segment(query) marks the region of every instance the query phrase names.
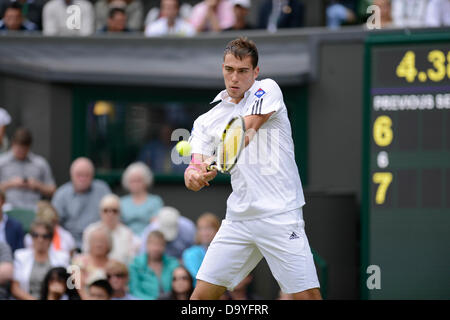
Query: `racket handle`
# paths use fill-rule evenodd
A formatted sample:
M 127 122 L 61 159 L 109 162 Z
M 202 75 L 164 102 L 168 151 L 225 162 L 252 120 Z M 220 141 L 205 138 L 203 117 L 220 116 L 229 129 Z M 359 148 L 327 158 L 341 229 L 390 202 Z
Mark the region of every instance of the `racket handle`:
M 216 161 L 213 161 L 211 164 L 206 167 L 206 169 L 207 171 L 218 170 L 218 166 L 216 165 Z

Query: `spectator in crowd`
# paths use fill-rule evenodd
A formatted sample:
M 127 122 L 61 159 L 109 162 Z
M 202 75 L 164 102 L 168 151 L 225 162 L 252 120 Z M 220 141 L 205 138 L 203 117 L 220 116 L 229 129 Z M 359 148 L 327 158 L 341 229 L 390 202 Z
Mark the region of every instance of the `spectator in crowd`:
M 16 2 L 12 2 L 6 9 L 2 20 L 0 20 L 0 30 L 21 31 L 33 31 L 38 29 L 37 25 L 30 21 L 25 19 L 22 14 L 22 8 L 20 4 Z
M 13 253 L 18 249 L 24 248 L 24 232 L 21 223 L 10 217 L 5 213 L 3 211 L 3 206 L 5 202 L 5 197 L 4 193 L 0 189 L 0 242 L 6 242 L 11 249 Z
M 153 3 L 150 3 L 144 2 L 144 12 L 147 12 L 146 16 L 144 20 L 144 25 L 146 26 L 155 21 L 159 18 L 161 17 L 160 7 L 155 5 L 156 3 L 160 4 L 162 0 L 153 0 Z M 192 4 L 187 2 L 184 0 L 183 1 L 179 1 L 180 4 L 179 9 L 179 15 L 182 19 L 187 20 L 190 18 L 192 10 Z M 199 2 L 196 0 L 191 0 L 188 2 Z
M 0 240 L 0 300 L 7 300 L 9 297 L 9 286 L 13 278 L 13 262 L 11 249 L 7 243 Z
M 79 300 L 81 299 L 75 287 L 69 288 L 67 282 L 70 276 L 66 269 L 62 267 L 56 267 L 49 270 L 44 278 L 41 293 L 40 300 Z
M 298 0 L 264 0 L 259 9 L 259 29 L 267 29 L 268 31 L 273 33 L 282 28 L 297 28 L 303 26 L 304 12 L 304 5 Z
M 191 36 L 195 35 L 196 31 L 194 27 L 188 22 L 179 16 L 179 0 L 161 0 L 160 11 L 161 17 L 155 21 L 147 25 L 145 31 L 145 35 L 148 37 L 166 36 L 170 35 L 177 36 Z
M 164 236 L 166 243 L 166 254 L 181 260 L 183 251 L 190 247 L 194 244 L 195 238 L 196 228 L 193 222 L 189 219 L 183 216 L 181 216 L 179 211 L 172 207 L 163 207 L 159 212 L 157 218 L 143 231 L 141 252 L 144 252 L 146 244 L 144 240 L 152 231 L 157 230 L 161 231 Z
M 9 145 L 9 141 L 7 136 L 6 135 L 6 126 L 10 124 L 11 122 L 11 117 L 8 112 L 4 109 L 0 107 L 0 154 L 6 152 L 8 149 Z
M 141 162 L 137 162 L 129 165 L 124 172 L 122 178 L 122 186 L 131 194 L 121 197 L 121 203 L 122 221 L 131 229 L 136 236 L 141 236 L 144 230 L 149 224 L 163 206 L 163 200 L 159 196 L 148 193 L 148 189 L 153 185 L 153 174 L 148 166 Z
M 203 260 L 209 245 L 212 241 L 218 230 L 220 226 L 220 222 L 216 215 L 209 213 L 203 213 L 197 220 L 196 245 L 190 247 L 184 251 L 182 255 L 182 259 L 183 263 L 194 279 L 195 278 Z
M 234 25 L 234 21 L 233 4 L 228 0 L 204 0 L 199 3 L 193 7 L 191 15 L 190 22 L 193 25 L 197 32 L 213 31 L 218 32 L 229 28 Z
M 53 226 L 53 238 L 52 238 L 50 250 L 59 251 L 63 251 L 72 256 L 76 248 L 75 241 L 71 234 L 66 230 L 59 225 L 59 221 L 58 214 L 55 209 L 50 202 L 46 201 L 39 201 L 37 205 L 36 219 L 46 222 Z M 32 238 L 30 234 L 26 234 L 24 242 L 27 248 L 32 248 Z
M 130 30 L 126 27 L 127 18 L 125 10 L 121 8 L 114 8 L 110 9 L 106 25 L 101 29 L 98 31 L 103 33 L 106 32 L 129 32 Z
M 11 150 L 0 156 L 0 189 L 4 191 L 6 196 L 6 201 L 14 208 L 19 208 L 35 211 L 37 202 L 43 197 L 51 197 L 55 191 L 56 187 L 50 167 L 47 161 L 42 157 L 30 151 L 32 143 L 32 136 L 29 130 L 22 128 L 18 128 L 13 137 Z
M 169 292 L 172 288 L 172 274 L 175 268 L 179 266 L 178 260 L 164 253 L 166 244 L 164 236 L 159 230 L 151 231 L 146 240 L 146 253 L 140 255 L 136 257 L 130 267 L 130 293 L 140 299 L 150 300 L 154 300 L 163 294 Z
M 16 299 L 25 300 L 35 300 L 40 298 L 41 294 L 41 289 L 44 278 L 48 271 L 52 267 L 67 267 L 69 263 L 69 255 L 65 252 L 49 250 L 53 233 L 53 228 L 49 223 L 37 220 L 31 225 L 31 234 L 33 241 L 33 248 L 18 249 L 14 255 L 14 278 L 11 287 L 11 293 Z
M 116 261 L 110 261 L 106 267 L 107 278 L 110 284 L 113 289 L 112 300 L 137 300 L 137 298 L 133 296 L 129 293 L 128 285 L 129 277 L 128 269 L 126 265 L 120 262 Z
M 172 278 L 172 289 L 170 292 L 163 295 L 158 299 L 162 300 L 189 300 L 194 288 L 193 279 L 188 270 L 184 266 L 179 266 L 173 271 Z
M 125 11 L 126 17 L 127 17 L 126 28 L 131 31 L 141 31 L 143 22 L 143 5 L 141 0 L 98 0 L 95 4 L 96 29 L 99 30 L 107 24 L 108 17 L 112 8 L 120 8 Z
M 25 21 L 29 21 L 31 23 L 35 25 L 38 30 L 42 30 L 42 14 L 44 3 L 48 0 L 0 0 L 0 17 L 4 17 L 6 9 L 13 3 L 18 4 L 21 8 L 22 15 Z
M 327 6 L 326 11 L 326 26 L 332 29 L 336 29 L 340 27 L 344 24 L 349 24 L 357 22 L 356 11 L 356 0 L 333 0 L 330 5 Z
M 250 0 L 232 0 L 234 13 L 235 17 L 235 22 L 233 26 L 224 30 L 225 31 L 231 31 L 246 30 L 253 29 L 253 27 L 248 23 L 247 18 L 250 12 L 251 4 Z
M 82 252 L 89 252 L 89 239 L 92 232 L 100 227 L 105 227 L 110 233 L 112 240 L 112 248 L 108 255 L 108 257 L 126 264 L 130 263 L 136 252 L 139 247 L 139 238 L 134 236 L 130 229 L 120 222 L 120 198 L 114 194 L 108 194 L 101 199 L 100 206 L 100 216 L 101 220 L 90 225 L 86 228 L 83 234 L 83 245 Z
M 72 263 L 80 268 L 81 274 L 81 281 L 82 285 L 88 285 L 99 279 L 106 279 L 106 266 L 111 260 L 108 255 L 112 249 L 113 243 L 109 230 L 106 227 L 102 226 L 91 231 L 87 240 L 89 244 L 89 251 L 85 253 L 77 255 L 73 258 Z M 82 297 L 85 296 L 85 293 L 81 293 Z
M 71 233 L 76 242 L 77 248 L 81 248 L 82 244 L 82 235 L 85 228 L 90 224 L 99 220 L 99 204 L 101 199 L 107 194 L 111 193 L 109 186 L 104 182 L 100 180 L 94 179 L 94 167 L 91 161 L 86 158 L 82 157 L 75 160 L 72 164 L 70 170 L 71 181 L 64 184 L 58 188 L 52 200 L 53 205 L 59 214 L 61 225 Z
M 425 24 L 425 19 L 427 7 L 428 0 L 391 0 L 391 12 L 392 22 L 394 26 L 402 28 L 407 27 L 423 27 Z
M 431 27 L 450 26 L 450 0 L 430 0 L 427 6 L 425 21 L 426 26 Z
M 111 300 L 113 293 L 113 289 L 107 280 L 101 279 L 95 281 L 89 285 L 88 295 L 88 299 L 91 300 Z
M 44 5 L 43 12 L 43 34 L 47 36 L 88 36 L 94 33 L 94 29 L 95 15 L 93 6 L 89 0 L 50 0 Z M 77 5 L 80 11 L 72 10 L 67 9 L 72 5 Z

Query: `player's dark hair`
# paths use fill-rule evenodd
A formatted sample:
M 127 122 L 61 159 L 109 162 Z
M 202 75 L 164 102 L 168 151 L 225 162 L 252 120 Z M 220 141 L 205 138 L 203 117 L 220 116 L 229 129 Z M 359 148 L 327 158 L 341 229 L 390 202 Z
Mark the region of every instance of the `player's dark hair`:
M 103 279 L 100 279 L 93 282 L 89 285 L 89 288 L 93 287 L 97 287 L 103 289 L 107 294 L 109 298 L 111 298 L 113 294 L 113 289 L 109 282 L 107 280 Z
M 252 62 L 253 68 L 256 68 L 258 65 L 258 52 L 255 44 L 253 41 L 249 40 L 245 37 L 241 37 L 236 39 L 229 42 L 226 47 L 224 51 L 224 59 L 227 54 L 233 54 L 237 58 L 241 60 L 250 55 Z
M 117 13 L 121 13 L 125 15 L 126 15 L 126 11 L 122 8 L 116 7 L 114 7 L 110 9 L 109 13 L 109 17 L 110 19 L 114 18 L 114 17 Z

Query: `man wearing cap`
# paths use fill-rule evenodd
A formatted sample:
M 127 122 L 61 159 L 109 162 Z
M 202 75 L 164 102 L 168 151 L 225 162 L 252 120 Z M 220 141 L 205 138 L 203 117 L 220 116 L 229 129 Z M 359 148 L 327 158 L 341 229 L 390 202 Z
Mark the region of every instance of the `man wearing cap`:
M 183 216 L 181 216 L 179 211 L 172 207 L 163 207 L 159 212 L 154 222 L 153 222 L 143 230 L 142 239 L 141 253 L 145 251 L 146 238 L 152 231 L 157 230 L 163 233 L 166 241 L 167 241 L 165 254 L 176 258 L 181 259 L 183 251 L 193 245 L 195 241 L 196 228 L 194 223 L 189 219 Z
M 233 10 L 235 17 L 235 22 L 233 26 L 224 30 L 225 31 L 229 31 L 246 30 L 253 29 L 253 27 L 247 22 L 247 18 L 249 14 L 251 6 L 251 1 L 249 0 L 232 0 L 233 6 Z

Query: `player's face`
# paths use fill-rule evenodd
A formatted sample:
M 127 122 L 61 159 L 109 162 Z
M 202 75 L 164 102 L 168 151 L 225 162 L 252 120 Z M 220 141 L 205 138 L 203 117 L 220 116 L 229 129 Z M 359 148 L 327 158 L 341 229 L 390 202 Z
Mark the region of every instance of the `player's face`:
M 259 67 L 253 68 L 252 61 L 250 56 L 248 56 L 243 59 L 242 60 L 232 54 L 227 54 L 224 59 L 224 64 L 223 62 L 222 68 L 225 84 L 227 92 L 232 99 L 233 103 L 238 103 L 243 97 L 246 91 L 250 89 L 257 77 L 259 73 Z

